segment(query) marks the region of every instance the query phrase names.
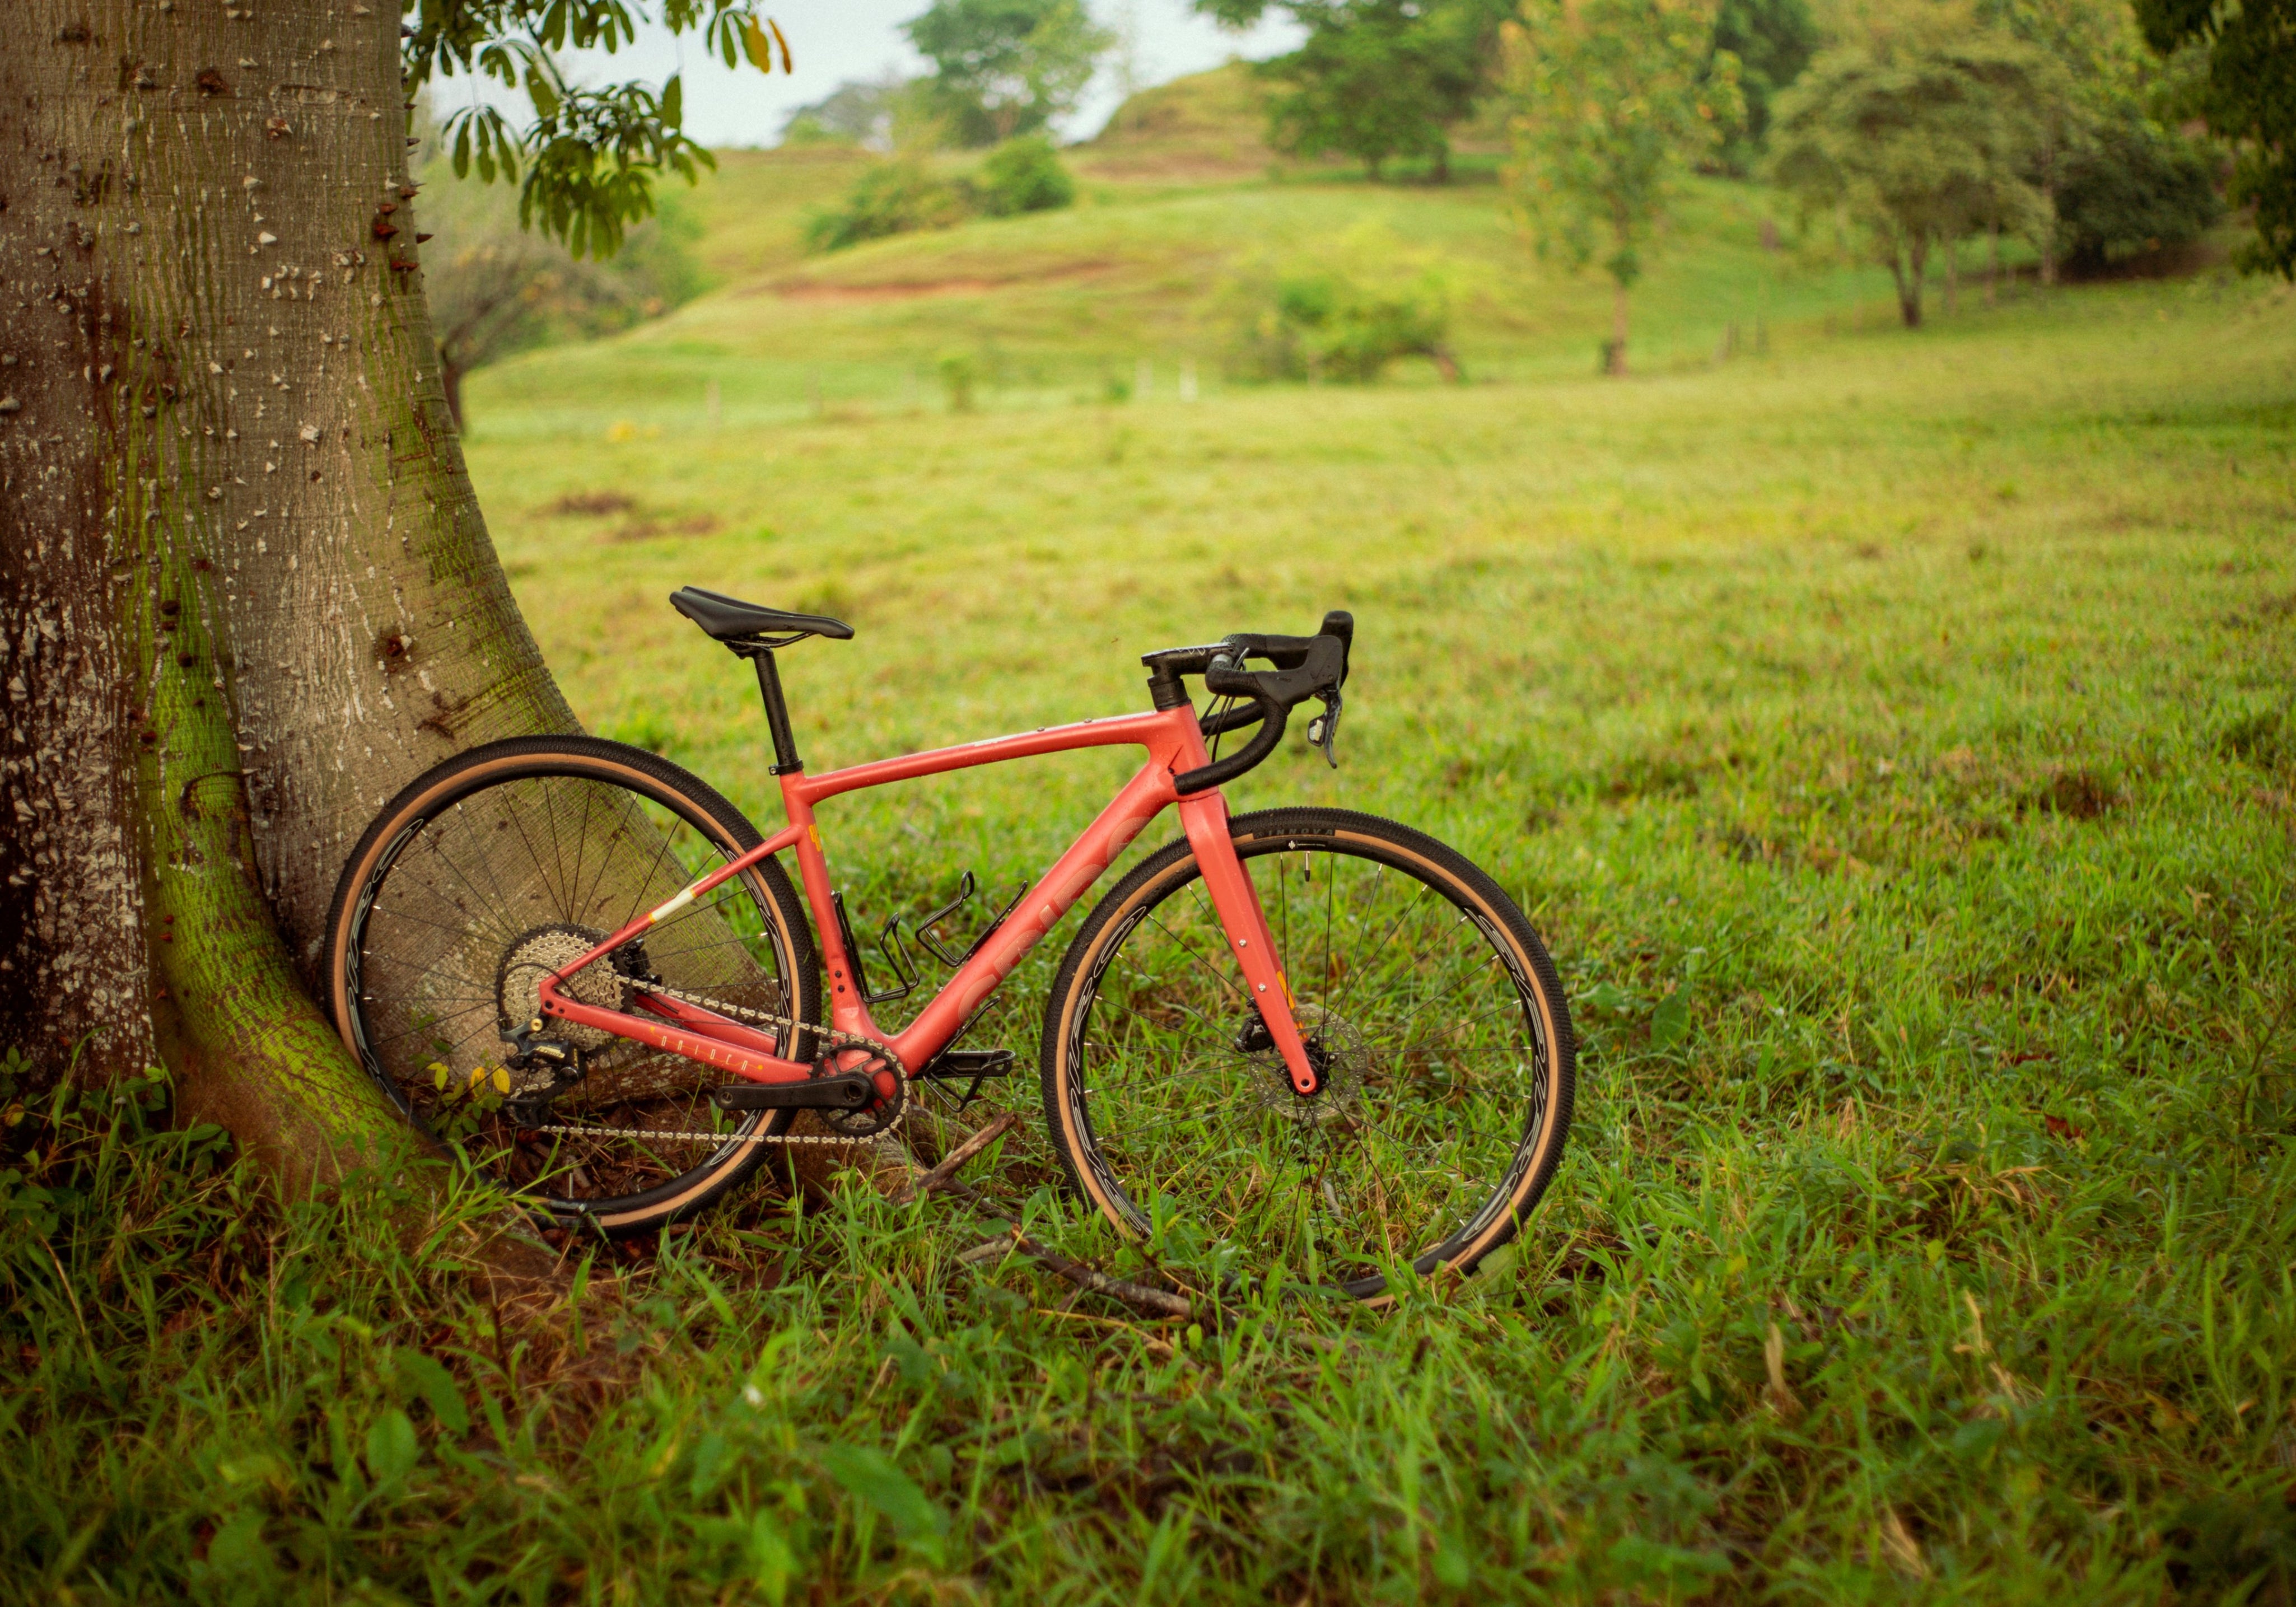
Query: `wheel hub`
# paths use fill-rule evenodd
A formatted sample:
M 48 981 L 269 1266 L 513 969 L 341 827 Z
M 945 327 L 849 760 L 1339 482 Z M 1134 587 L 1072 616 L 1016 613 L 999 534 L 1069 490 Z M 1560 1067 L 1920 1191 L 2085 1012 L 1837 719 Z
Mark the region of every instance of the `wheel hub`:
M 541 1015 L 539 988 L 543 980 L 577 960 L 603 940 L 607 934 L 571 923 L 558 922 L 535 927 L 513 940 L 505 951 L 497 971 L 496 989 L 498 1009 L 508 1029 L 515 1030 Z M 584 968 L 560 984 L 560 994 L 576 1003 L 619 1012 L 627 1009 L 631 980 L 610 959 Z M 579 1050 L 596 1050 L 615 1040 L 612 1032 L 558 1019 L 551 1021 L 549 1035 Z
M 1293 1014 L 1311 1065 L 1316 1071 L 1321 1084 L 1315 1095 L 1303 1096 L 1295 1090 L 1283 1057 L 1255 1012 L 1238 1037 L 1238 1047 L 1244 1052 L 1259 1105 L 1271 1113 L 1300 1124 L 1324 1125 L 1347 1118 L 1359 1103 L 1369 1060 L 1360 1035 L 1350 1023 L 1317 1004 L 1297 1006 Z

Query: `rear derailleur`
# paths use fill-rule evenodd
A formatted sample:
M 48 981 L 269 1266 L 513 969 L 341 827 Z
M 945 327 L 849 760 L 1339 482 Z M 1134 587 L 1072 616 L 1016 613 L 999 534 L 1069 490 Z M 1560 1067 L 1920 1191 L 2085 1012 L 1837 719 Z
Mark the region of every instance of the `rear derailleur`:
M 550 1119 L 552 1101 L 582 1079 L 585 1070 L 583 1052 L 576 1046 L 544 1035 L 545 1021 L 537 1015 L 515 1030 L 504 1026 L 500 1033 L 510 1052 L 503 1056 L 503 1064 L 513 1080 L 503 1105 L 504 1113 L 521 1127 L 530 1128 L 543 1125 Z

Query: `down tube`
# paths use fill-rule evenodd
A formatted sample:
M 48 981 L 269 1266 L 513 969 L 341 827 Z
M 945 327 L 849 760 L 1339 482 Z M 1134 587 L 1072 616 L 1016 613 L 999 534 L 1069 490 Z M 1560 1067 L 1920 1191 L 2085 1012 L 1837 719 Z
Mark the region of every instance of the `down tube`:
M 891 1041 L 906 1065 L 915 1069 L 939 1053 L 975 1010 L 1152 819 L 1175 799 L 1169 770 L 1152 758 L 1126 786 L 1029 892 L 1021 906 L 983 948 L 955 974 L 907 1029 Z

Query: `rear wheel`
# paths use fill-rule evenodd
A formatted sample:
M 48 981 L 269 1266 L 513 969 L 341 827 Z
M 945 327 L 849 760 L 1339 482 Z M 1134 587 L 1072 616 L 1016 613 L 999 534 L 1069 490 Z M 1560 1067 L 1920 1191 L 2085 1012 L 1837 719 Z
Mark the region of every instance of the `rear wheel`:
M 1209 1283 L 1283 1275 L 1373 1298 L 1396 1265 L 1470 1273 L 1526 1221 L 1558 1164 L 1573 1102 L 1574 1048 L 1565 1001 L 1551 962 L 1517 906 L 1494 881 L 1443 844 L 1388 821 L 1338 810 L 1296 808 L 1237 817 L 1230 826 L 1280 949 L 1297 1021 L 1324 1083 L 1316 1096 L 1299 1096 L 1242 987 L 1188 844 L 1177 841 L 1140 865 L 1099 905 L 1068 951 L 1048 1003 L 1041 1066 L 1049 1127 L 1078 1190 L 1127 1236 L 1158 1240 L 1168 1263 L 1194 1263 Z
M 454 758 L 414 781 L 385 808 L 345 865 L 330 922 L 327 970 L 337 1025 L 369 1072 L 411 1116 L 557 1221 L 619 1235 L 641 1232 L 704 1206 L 757 1169 L 771 1146 L 752 1140 L 787 1130 L 792 1111 L 726 1115 L 708 1100 L 724 1074 L 599 1029 L 556 1022 L 549 1037 L 571 1051 L 579 1074 L 509 1065 L 512 1033 L 534 1018 L 540 979 L 761 840 L 754 826 L 704 783 L 647 751 L 587 738 L 539 738 L 498 742 Z M 782 1037 L 775 1018 L 820 1025 L 819 976 L 800 902 L 779 865 L 767 859 L 568 980 L 566 992 L 584 1003 L 627 1011 L 645 990 L 668 991 Z

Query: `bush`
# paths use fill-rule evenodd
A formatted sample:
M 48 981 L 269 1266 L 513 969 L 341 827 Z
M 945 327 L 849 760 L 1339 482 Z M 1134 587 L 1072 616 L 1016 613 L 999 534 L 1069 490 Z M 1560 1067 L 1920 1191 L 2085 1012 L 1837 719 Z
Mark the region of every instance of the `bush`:
M 828 251 L 902 233 L 950 226 L 962 221 L 970 209 L 969 188 L 935 177 L 919 156 L 904 156 L 873 165 L 859 177 L 841 209 L 816 211 L 808 220 L 805 232 L 808 250 Z
M 1299 273 L 1277 279 L 1244 324 L 1238 345 L 1237 367 L 1247 377 L 1268 380 L 1327 380 L 1364 383 L 1377 381 L 1394 359 L 1406 356 L 1426 356 L 1450 379 L 1459 379 L 1459 368 L 1447 344 L 1450 298 L 1447 285 L 1432 272 L 1385 286 L 1366 286 L 1336 273 Z
M 2193 242 L 2223 214 L 2213 163 L 2197 143 L 2134 115 L 2103 129 L 2094 149 L 2073 160 L 2056 201 L 2069 268 L 2077 273 L 2100 273 L 2114 258 Z
M 991 152 L 982 166 L 978 189 L 980 209 L 993 217 L 1064 208 L 1073 203 L 1075 190 L 1074 181 L 1060 160 L 1052 141 L 1043 135 L 1028 135 L 1006 141 Z

